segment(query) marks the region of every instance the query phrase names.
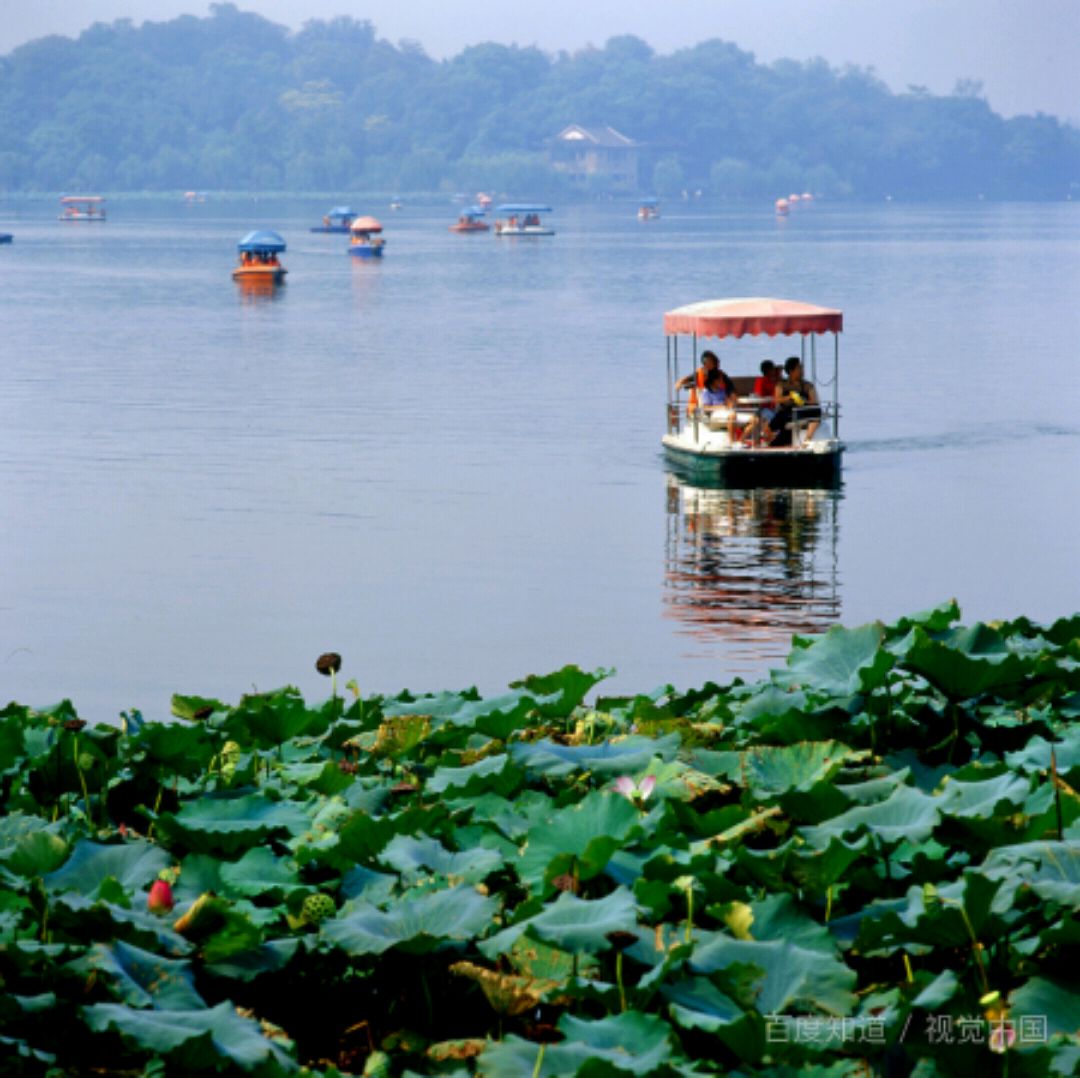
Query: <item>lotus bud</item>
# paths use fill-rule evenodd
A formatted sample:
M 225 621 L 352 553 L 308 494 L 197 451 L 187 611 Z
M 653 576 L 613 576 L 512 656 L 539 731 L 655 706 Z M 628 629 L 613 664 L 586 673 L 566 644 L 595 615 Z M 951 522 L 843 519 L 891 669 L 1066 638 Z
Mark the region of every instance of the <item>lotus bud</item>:
M 147 903 L 148 910 L 152 913 L 159 915 L 163 915 L 171 912 L 175 904 L 171 887 L 169 883 L 162 879 L 158 879 L 151 885 Z

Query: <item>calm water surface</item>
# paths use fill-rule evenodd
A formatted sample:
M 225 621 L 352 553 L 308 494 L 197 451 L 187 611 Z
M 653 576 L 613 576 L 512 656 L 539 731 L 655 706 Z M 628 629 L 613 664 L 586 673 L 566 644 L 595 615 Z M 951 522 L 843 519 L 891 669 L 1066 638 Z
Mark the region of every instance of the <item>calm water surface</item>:
M 558 207 L 551 240 L 513 241 L 448 233 L 456 207 L 356 208 L 382 215 L 389 247 L 382 265 L 350 260 L 343 237 L 308 233 L 333 201 L 215 201 L 193 206 L 113 198 L 106 224 L 60 224 L 54 202 L 0 203 L 0 229 L 16 234 L 0 255 L 0 697 L 43 706 L 69 695 L 87 719 L 108 719 L 132 705 L 163 718 L 174 690 L 226 698 L 291 682 L 315 699 L 328 689 L 312 666 L 319 652 L 337 649 L 364 692 L 479 687 L 486 692 L 565 663 L 618 668 L 609 686 L 626 691 L 759 675 L 786 655 L 790 634 L 897 616 L 956 596 L 967 620 L 1027 615 L 1044 621 L 1080 609 L 1078 465 L 1080 461 L 1080 205 L 849 206 L 815 203 L 778 222 L 767 208 L 665 207 L 660 221 L 637 222 L 633 206 Z M 659 451 L 664 395 L 663 311 L 690 301 L 736 295 L 777 295 L 843 308 L 841 433 L 848 445 L 842 491 L 722 491 L 688 485 L 669 472 Z M 277 228 L 288 241 L 289 282 L 271 298 L 244 296 L 229 279 L 237 239 L 251 227 Z M 793 351 L 788 339 L 727 344 L 719 350 L 731 374 Z

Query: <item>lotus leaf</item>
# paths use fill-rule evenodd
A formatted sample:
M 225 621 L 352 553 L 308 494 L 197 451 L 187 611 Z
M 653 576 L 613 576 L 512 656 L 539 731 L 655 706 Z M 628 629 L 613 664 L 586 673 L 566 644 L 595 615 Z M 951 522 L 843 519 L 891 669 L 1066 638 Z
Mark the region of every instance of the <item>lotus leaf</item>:
M 190 961 L 169 959 L 118 940 L 110 944 L 95 944 L 84 959 L 69 966 L 83 976 L 94 970 L 107 978 L 119 1001 L 136 1008 L 152 1008 L 160 1010 L 192 1010 L 207 1006 L 196 990 Z
M 831 839 L 868 831 L 884 844 L 893 845 L 906 841 L 915 843 L 927 840 L 941 816 L 937 799 L 908 786 L 898 786 L 886 800 L 870 805 L 859 805 L 820 825 L 801 828 L 800 833 L 811 845 L 821 848 L 827 845 Z
M 483 955 L 493 960 L 510 949 L 524 932 L 568 952 L 599 953 L 610 949 L 609 933 L 618 932 L 632 932 L 637 922 L 637 907 L 631 892 L 624 887 L 620 887 L 603 898 L 594 900 L 579 898 L 567 892 L 561 893 L 556 901 L 537 914 L 514 924 L 478 945 Z
M 999 880 L 1004 878 L 1015 884 L 1022 883 L 1041 898 L 1052 901 L 1072 910 L 1080 908 L 1080 841 L 1047 841 L 999 847 L 987 856 L 981 868 L 986 875 Z
M 518 869 L 522 881 L 534 886 L 550 880 L 554 876 L 568 873 L 581 880 L 589 879 L 602 872 L 612 855 L 639 824 L 640 812 L 625 797 L 595 790 L 576 804 L 563 809 L 530 829 Z
M 576 771 L 587 771 L 603 776 L 640 773 L 646 770 L 654 758 L 658 756 L 665 761 L 673 758 L 679 744 L 677 733 L 654 739 L 637 736 L 591 745 L 567 746 L 547 739 L 526 743 L 514 743 L 508 748 L 513 761 L 531 773 L 555 777 L 568 775 Z
M 257 1023 L 237 1014 L 232 1004 L 224 1002 L 212 1008 L 188 1010 L 138 1011 L 119 1004 L 95 1004 L 82 1008 L 87 1026 L 96 1031 L 115 1030 L 141 1048 L 191 1070 L 215 1070 L 224 1056 L 243 1071 L 253 1071 L 272 1063 L 286 1073 L 296 1071 L 295 1064 L 278 1045 L 263 1036 Z
M 58 822 L 43 826 L 39 817 L 16 813 L 0 818 L 0 862 L 17 875 L 26 877 L 43 876 L 56 870 L 68 857 L 69 847 L 63 835 L 67 825 Z
M 438 767 L 426 784 L 426 789 L 432 793 L 451 793 L 456 796 L 466 796 L 475 797 L 486 791 L 493 791 L 504 797 L 508 796 L 520 787 L 523 777 L 521 771 L 512 766 L 506 755 L 492 755 L 464 767 Z
M 1076 980 L 1067 981 L 1045 977 L 1033 977 L 1012 993 L 1009 998 L 1009 1005 L 1014 1021 L 1027 1016 L 1046 1021 L 1046 1033 L 1050 1036 L 1061 1034 L 1071 1037 L 1080 1037 L 1080 983 Z
M 501 855 L 489 849 L 473 849 L 461 852 L 451 852 L 436 839 L 426 836 L 396 835 L 379 855 L 379 861 L 401 873 L 404 883 L 432 873 L 448 878 L 455 882 L 478 883 L 502 864 Z
M 793 650 L 789 657 L 787 671 L 776 679 L 783 684 L 795 684 L 807 691 L 842 698 L 866 694 L 883 684 L 895 660 L 884 647 L 885 631 L 881 624 L 874 623 L 853 629 L 836 626 L 804 648 Z
M 547 718 L 567 716 L 584 701 L 585 697 L 594 686 L 614 674 L 614 670 L 602 668 L 591 672 L 582 671 L 577 665 L 568 665 L 548 675 L 531 675 L 519 681 L 510 683 L 511 688 L 521 688 L 533 694 L 541 714 Z
M 462 886 L 413 897 L 405 896 L 388 913 L 361 901 L 346 915 L 324 922 L 320 927 L 320 937 L 354 956 L 377 955 L 395 947 L 407 952 L 420 954 L 439 949 L 452 942 L 470 939 L 481 934 L 491 922 L 497 907 L 493 899 L 483 897 L 470 887 Z
M 747 750 L 743 762 L 743 772 L 748 789 L 757 800 L 766 801 L 795 790 L 804 791 L 810 789 L 814 784 L 832 779 L 853 753 L 848 747 L 834 741 L 804 742 L 782 746 L 759 746 Z
M 84 839 L 75 844 L 71 856 L 62 867 L 44 877 L 45 888 L 54 891 L 74 891 L 88 898 L 97 898 L 105 881 L 116 880 L 127 891 L 137 891 L 149 885 L 169 863 L 170 857 L 160 847 L 144 841 L 134 841 L 121 845 L 108 846 Z
M 294 889 L 300 883 L 294 866 L 285 859 L 274 855 L 271 850 L 260 846 L 249 850 L 236 862 L 224 862 L 220 868 L 220 876 L 227 894 L 251 897 L 264 895 L 269 898 L 279 898 L 284 892 Z
M 276 802 L 259 795 L 245 795 L 236 797 L 210 797 L 184 804 L 176 814 L 165 813 L 157 820 L 160 831 L 172 841 L 196 852 L 219 851 L 228 854 L 257 845 L 276 833 L 300 834 L 309 826 L 309 819 L 296 803 Z
M 963 700 L 991 690 L 998 690 L 1019 683 L 1032 665 L 1032 659 L 1025 660 L 1008 651 L 999 635 L 983 627 L 957 634 L 948 642 L 932 639 L 924 630 L 914 629 L 912 643 L 904 657 L 905 664 L 934 685 L 950 699 Z
M 681 1070 L 670 1027 L 660 1017 L 629 1011 L 612 1017 L 591 1021 L 564 1015 L 557 1026 L 566 1039 L 560 1043 L 546 1046 L 540 1068 L 536 1069 L 540 1046 L 513 1036 L 487 1048 L 478 1060 L 479 1072 L 483 1074 L 521 1074 L 564 1078 L 574 1075 L 630 1074 L 637 1075 L 693 1073 Z
M 430 717 L 432 730 L 437 730 L 446 725 L 474 729 L 487 736 L 499 740 L 506 740 L 513 732 L 526 724 L 531 713 L 542 703 L 555 706 L 561 695 L 556 693 L 540 702 L 531 693 L 519 690 L 497 697 L 480 700 L 468 699 L 459 694 L 447 693 L 424 697 L 406 704 L 390 704 L 383 708 L 386 717 L 421 714 Z

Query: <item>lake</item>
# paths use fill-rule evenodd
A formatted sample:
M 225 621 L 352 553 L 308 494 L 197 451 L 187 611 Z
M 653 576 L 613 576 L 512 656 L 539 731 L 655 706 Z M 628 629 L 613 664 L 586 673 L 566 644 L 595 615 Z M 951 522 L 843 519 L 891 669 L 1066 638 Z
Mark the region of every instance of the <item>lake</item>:
M 570 664 L 617 668 L 606 687 L 627 692 L 760 676 L 786 656 L 791 635 L 897 617 L 956 597 L 968 622 L 1026 615 L 1045 622 L 1080 609 L 1080 467 L 1080 205 L 841 205 L 819 200 L 777 220 L 770 207 L 664 203 L 660 220 L 638 222 L 633 203 L 555 207 L 552 239 L 512 240 L 449 233 L 457 205 L 353 206 L 382 218 L 388 248 L 381 264 L 349 258 L 346 237 L 308 232 L 339 199 L 178 201 L 115 198 L 106 223 L 59 223 L 56 200 L 0 202 L 0 229 L 16 236 L 0 253 L 0 697 L 43 706 L 69 696 L 87 720 L 109 720 L 132 706 L 164 719 L 172 691 L 237 699 L 243 692 L 294 683 L 312 700 L 329 692 L 313 661 L 333 649 L 364 693 L 477 687 L 490 695 L 517 678 Z M 705 298 L 773 295 L 842 308 L 841 435 L 848 446 L 840 491 L 725 491 L 689 485 L 670 472 L 660 451 L 665 401 L 664 310 Z M 265 226 L 286 237 L 288 282 L 271 297 L 243 294 L 229 278 L 241 234 Z M 719 347 L 724 368 L 739 375 L 798 350 L 795 339 L 748 338 Z

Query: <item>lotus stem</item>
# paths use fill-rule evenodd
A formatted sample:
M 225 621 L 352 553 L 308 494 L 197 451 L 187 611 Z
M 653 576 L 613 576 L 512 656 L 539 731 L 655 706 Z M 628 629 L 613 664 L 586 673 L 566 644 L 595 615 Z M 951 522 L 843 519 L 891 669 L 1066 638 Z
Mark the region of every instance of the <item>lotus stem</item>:
M 914 982 L 913 971 L 908 954 L 905 951 L 902 955 L 905 968 L 907 984 L 913 984 Z
M 827 888 L 826 895 L 825 923 L 829 923 L 831 918 L 833 895 L 833 889 L 831 885 Z
M 92 826 L 93 822 L 92 815 L 92 811 L 88 789 L 84 773 L 79 761 L 79 741 L 77 733 L 73 739 L 73 762 L 78 775 L 84 798 L 85 811 L 87 820 Z
M 687 915 L 685 924 L 684 937 L 686 944 L 692 943 L 693 919 L 693 886 L 686 888 L 687 908 Z
M 1051 747 L 1050 757 L 1051 769 L 1051 777 L 1054 790 L 1057 832 L 1058 841 L 1063 841 L 1063 815 L 1061 801 L 1061 781 L 1058 776 L 1056 764 L 1056 751 Z
M 546 1043 L 541 1043 L 539 1049 L 532 1073 L 532 1078 L 538 1078 L 541 1073 L 542 1064 L 546 1047 Z
M 623 953 L 620 948 L 616 953 L 616 979 L 619 993 L 620 1005 L 620 1011 L 624 1013 L 627 1009 L 626 998 L 623 979 Z

